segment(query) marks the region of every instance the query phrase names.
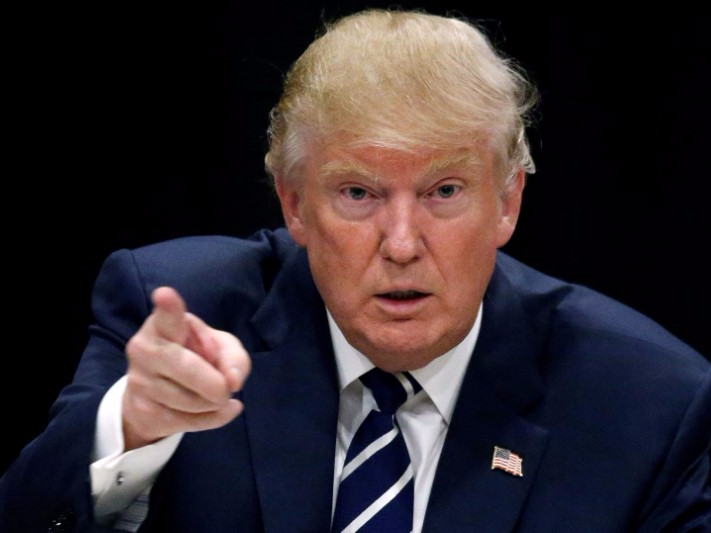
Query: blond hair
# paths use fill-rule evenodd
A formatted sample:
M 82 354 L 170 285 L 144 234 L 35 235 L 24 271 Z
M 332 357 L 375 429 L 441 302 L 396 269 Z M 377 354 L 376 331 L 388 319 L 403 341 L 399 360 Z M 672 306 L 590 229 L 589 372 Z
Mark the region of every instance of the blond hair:
M 513 62 L 496 51 L 484 33 L 471 23 L 460 19 L 412 11 L 368 9 L 327 24 L 324 31 L 293 64 L 286 76 L 282 96 L 270 114 L 269 150 L 265 158 L 267 172 L 277 180 L 296 180 L 310 149 L 330 143 L 351 146 L 375 146 L 410 151 L 424 146 L 436 150 L 468 149 L 482 140 L 493 149 L 503 179 L 512 178 L 521 167 L 530 174 L 535 171 L 526 135 L 527 118 L 537 99 L 535 88 Z

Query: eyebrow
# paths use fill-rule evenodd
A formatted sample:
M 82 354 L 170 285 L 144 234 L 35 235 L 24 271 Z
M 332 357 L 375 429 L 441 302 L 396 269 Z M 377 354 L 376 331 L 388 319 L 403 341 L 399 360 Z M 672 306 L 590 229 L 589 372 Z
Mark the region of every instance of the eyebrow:
M 374 177 L 373 173 L 365 166 L 352 161 L 335 160 L 327 163 L 322 166 L 318 173 L 319 177 L 322 178 L 335 175 L 342 175 L 346 174 L 350 175 L 354 175 L 366 178 Z
M 448 154 L 447 156 L 433 157 L 426 168 L 426 173 L 431 174 L 438 173 L 456 168 L 473 168 L 481 165 L 481 160 L 470 152 L 458 152 L 456 153 Z
M 423 173 L 426 175 L 436 174 L 456 168 L 472 168 L 480 165 L 481 161 L 475 156 L 469 152 L 461 152 L 445 155 L 447 156 L 433 156 L 425 168 Z M 378 175 L 373 173 L 371 169 L 364 165 L 354 161 L 335 160 L 327 163 L 322 166 L 318 173 L 320 178 L 337 175 L 352 175 L 367 179 L 379 179 Z

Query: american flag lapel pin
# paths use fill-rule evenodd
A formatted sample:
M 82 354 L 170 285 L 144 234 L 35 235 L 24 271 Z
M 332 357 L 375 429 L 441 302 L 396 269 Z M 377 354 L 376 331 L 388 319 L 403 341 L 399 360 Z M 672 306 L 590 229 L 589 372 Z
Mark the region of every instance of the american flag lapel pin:
M 522 457 L 508 449 L 494 445 L 494 450 L 492 459 L 491 470 L 499 469 L 518 477 L 523 477 L 522 464 Z

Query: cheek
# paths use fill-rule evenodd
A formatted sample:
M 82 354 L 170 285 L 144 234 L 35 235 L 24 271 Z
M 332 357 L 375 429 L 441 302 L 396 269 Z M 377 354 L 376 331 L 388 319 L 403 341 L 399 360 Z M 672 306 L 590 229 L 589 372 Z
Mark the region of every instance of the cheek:
M 500 224 L 496 212 L 490 209 L 488 210 L 474 210 L 474 214 L 463 218 L 455 225 L 451 225 L 438 235 L 442 247 L 447 250 L 448 254 L 453 257 L 457 256 L 465 262 L 475 261 L 478 256 L 490 249 L 496 249 Z
M 377 236 L 371 224 L 364 222 L 355 222 L 345 221 L 341 218 L 331 209 L 321 209 L 307 213 L 305 220 L 305 230 L 307 247 L 329 256 L 322 259 L 335 263 L 340 262 L 346 266 L 362 263 L 372 252 L 374 245 L 377 245 Z
M 372 255 L 371 240 L 362 224 L 349 224 L 335 219 L 327 213 L 313 213 L 307 219 L 305 240 L 314 276 L 319 278 L 319 284 L 325 289 L 330 288 L 337 292 L 339 286 L 351 285 L 356 281 L 362 281 Z
M 319 291 L 334 314 L 349 315 L 359 305 L 372 288 L 374 281 L 377 277 L 377 238 L 365 223 L 345 223 L 317 216 L 310 227 L 307 249 L 312 272 Z
M 329 217 L 323 208 L 318 206 L 314 207 L 314 200 L 303 203 L 300 208 L 300 218 L 301 222 L 300 233 L 301 240 L 300 244 L 314 253 L 320 253 L 321 249 L 337 246 L 337 234 L 331 229 L 332 223 L 329 222 Z M 316 198 L 316 203 L 320 200 Z
M 456 292 L 466 287 L 479 289 L 481 285 L 487 281 L 495 261 L 498 237 L 498 231 L 497 224 L 493 223 L 492 218 L 480 217 L 471 217 L 457 227 L 440 236 L 442 252 L 438 261 L 452 290 Z

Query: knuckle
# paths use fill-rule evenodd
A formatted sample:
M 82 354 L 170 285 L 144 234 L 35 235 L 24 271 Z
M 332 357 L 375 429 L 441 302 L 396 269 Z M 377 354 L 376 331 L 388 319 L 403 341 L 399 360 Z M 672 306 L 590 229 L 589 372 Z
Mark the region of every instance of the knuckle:
M 133 356 L 144 351 L 145 343 L 140 335 L 141 334 L 136 334 L 127 341 L 125 348 L 125 350 L 128 356 Z

